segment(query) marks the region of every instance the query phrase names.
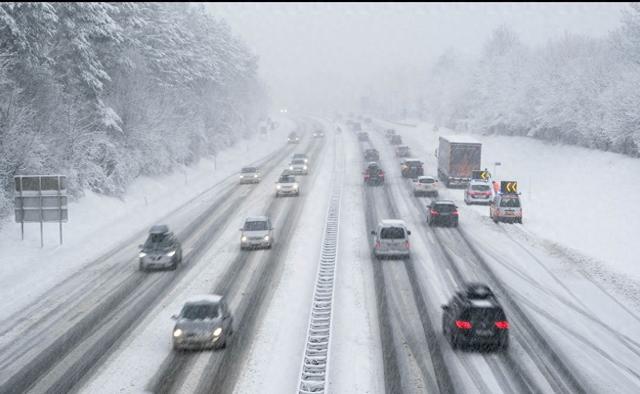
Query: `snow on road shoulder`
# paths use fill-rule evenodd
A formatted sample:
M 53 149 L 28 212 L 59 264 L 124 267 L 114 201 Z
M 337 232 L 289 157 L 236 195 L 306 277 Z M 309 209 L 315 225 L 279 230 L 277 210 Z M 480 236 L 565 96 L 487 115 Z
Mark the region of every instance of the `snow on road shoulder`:
M 384 375 L 382 361 L 382 352 L 379 333 L 376 300 L 367 231 L 363 209 L 362 182 L 360 171 L 360 153 L 353 135 L 349 132 L 342 135 L 345 147 L 345 170 L 341 212 L 339 251 L 335 296 L 329 377 L 329 392 L 338 393 L 375 393 L 384 391 Z
M 299 219 L 290 239 L 278 240 L 289 245 L 287 250 L 281 272 L 274 279 L 271 298 L 260 313 L 263 317 L 257 328 L 245 363 L 235 385 L 234 393 L 280 393 L 295 392 L 299 376 L 316 274 L 325 219 L 330 195 L 332 162 L 334 151 L 332 137 L 327 133 L 324 151 L 317 157 L 318 162 L 310 165 L 311 171 L 319 171 L 312 187 L 300 192 L 307 197 Z
M 640 267 L 637 263 L 637 257 L 640 253 L 640 245 L 637 241 L 636 225 L 640 222 L 640 206 L 637 202 L 640 191 L 640 183 L 634 181 L 640 171 L 640 160 L 617 154 L 592 150 L 574 146 L 554 145 L 526 137 L 482 136 L 474 133 L 471 137 L 482 142 L 482 167 L 490 169 L 496 179 L 518 181 L 523 203 L 524 224 L 521 231 L 512 231 L 527 242 L 535 242 L 544 247 L 552 254 L 561 255 L 578 270 L 583 271 L 633 300 L 636 306 L 640 305 Z M 439 135 L 455 134 L 452 130 L 441 128 L 435 133 L 431 124 L 406 121 L 418 127 L 404 127 L 389 122 L 389 127 L 396 128 L 406 141 L 426 163 L 426 173 L 437 174 L 437 168 L 433 152 L 437 147 Z M 488 215 L 487 207 L 472 207 L 484 215 Z M 451 191 L 455 194 L 462 196 L 462 191 Z M 495 167 L 494 162 L 501 162 L 500 166 Z
M 114 198 L 87 192 L 86 196 L 69 204 L 69 222 L 63 225 L 64 245 L 58 246 L 58 224 L 45 224 L 45 247 L 40 249 L 39 225 L 32 223 L 25 224 L 25 241 L 20 241 L 20 225 L 10 221 L 14 218 L 6 218 L 0 231 L 0 250 L 4 251 L 0 257 L 0 296 L 3 313 L 9 315 L 45 292 L 89 262 L 109 251 L 114 246 L 153 224 L 162 216 L 179 207 L 194 196 L 239 170 L 242 165 L 275 151 L 283 146 L 288 132 L 295 126 L 289 118 L 276 117 L 281 126 L 266 137 L 258 136 L 248 140 L 241 140 L 234 146 L 219 153 L 217 160 L 203 159 L 195 166 L 176 171 L 172 174 L 156 177 L 142 177 L 133 182 L 122 199 Z

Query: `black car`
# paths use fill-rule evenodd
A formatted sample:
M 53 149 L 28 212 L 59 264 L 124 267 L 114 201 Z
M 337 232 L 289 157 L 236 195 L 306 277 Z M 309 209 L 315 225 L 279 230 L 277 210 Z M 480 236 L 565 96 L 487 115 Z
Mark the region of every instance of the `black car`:
M 445 200 L 433 200 L 427 207 L 427 222 L 429 226 L 438 225 L 445 225 L 457 227 L 459 215 L 457 207 L 453 201 Z
M 419 177 L 424 175 L 424 171 L 423 162 L 417 159 L 410 158 L 408 159 L 402 159 L 401 164 L 401 174 L 404 178 L 408 178 L 415 179 Z
M 374 161 L 379 161 L 380 157 L 379 156 L 379 152 L 375 149 L 371 148 L 365 150 L 364 155 L 365 160 L 369 162 Z
M 369 137 L 367 132 L 359 132 L 358 135 L 358 140 L 361 141 L 369 141 Z
M 390 143 L 393 145 L 401 145 L 402 143 L 402 139 L 400 135 L 397 135 L 395 134 L 390 137 Z
M 376 185 L 380 185 L 384 183 L 384 171 L 380 168 L 378 164 L 374 162 L 372 162 L 367 165 L 367 167 L 363 173 L 364 177 L 364 182 L 369 186 Z
M 489 287 L 479 283 L 467 283 L 461 291 L 456 292 L 448 304 L 442 306 L 443 312 L 442 326 L 443 334 L 454 349 L 463 346 L 478 346 L 482 349 L 490 347 L 506 350 L 509 344 L 509 324 L 504 311 L 502 307 Z

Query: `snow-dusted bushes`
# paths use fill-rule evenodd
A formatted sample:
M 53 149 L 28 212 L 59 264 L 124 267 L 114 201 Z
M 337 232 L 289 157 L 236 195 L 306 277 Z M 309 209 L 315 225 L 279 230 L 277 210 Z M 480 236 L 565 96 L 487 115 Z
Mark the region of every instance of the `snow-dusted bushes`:
M 638 143 L 640 139 L 640 5 L 632 4 L 623 20 L 622 28 L 601 39 L 568 35 L 554 40 L 541 47 L 532 48 L 521 43 L 515 33 L 506 27 L 497 28 L 486 44 L 479 59 L 466 59 L 450 50 L 443 54 L 430 71 L 430 79 L 425 91 L 426 96 L 424 112 L 434 122 L 453 128 L 487 134 L 519 135 L 638 156 Z
M 131 180 L 142 174 L 156 174 L 170 172 L 176 164 L 191 164 L 204 155 L 212 154 L 252 130 L 264 111 L 266 96 L 257 77 L 257 59 L 231 32 L 225 23 L 206 14 L 202 6 L 165 3 L 4 3 L 0 4 L 0 166 L 0 214 L 6 213 L 10 206 L 12 175 L 34 173 L 60 173 L 68 175 L 71 192 L 77 196 L 85 189 L 113 195 L 121 194 Z

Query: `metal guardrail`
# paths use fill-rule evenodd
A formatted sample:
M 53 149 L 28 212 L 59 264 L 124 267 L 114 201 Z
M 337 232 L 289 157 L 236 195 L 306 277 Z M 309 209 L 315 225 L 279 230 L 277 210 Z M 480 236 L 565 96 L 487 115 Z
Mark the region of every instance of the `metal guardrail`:
M 334 162 L 334 183 L 325 223 L 325 228 L 322 242 L 320 259 L 313 296 L 311 310 L 298 387 L 298 394 L 325 393 L 328 380 L 329 368 L 329 358 L 331 339 L 334 294 L 338 251 L 339 220 L 341 200 L 343 163 Z M 337 150 L 341 150 L 341 144 L 337 144 Z

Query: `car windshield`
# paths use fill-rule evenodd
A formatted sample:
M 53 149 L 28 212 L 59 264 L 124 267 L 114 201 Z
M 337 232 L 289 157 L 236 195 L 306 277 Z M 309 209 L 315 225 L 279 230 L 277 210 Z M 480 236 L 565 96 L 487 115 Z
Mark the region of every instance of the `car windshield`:
M 305 163 L 304 159 L 296 159 L 292 161 L 292 164 L 305 164 Z
M 144 245 L 144 248 L 165 248 L 171 246 L 171 238 L 168 233 L 163 233 L 161 234 L 149 234 L 149 235 Z
M 500 203 L 500 207 L 514 208 L 518 208 L 520 207 L 520 203 L 519 198 L 515 197 L 504 198 L 503 196 Z
M 456 208 L 455 205 L 451 204 L 436 204 L 435 206 L 435 210 L 436 210 L 439 212 L 451 212 L 455 211 Z
M 181 314 L 181 317 L 188 320 L 198 320 L 209 319 L 218 317 L 219 309 L 219 304 L 188 304 L 183 307 Z
M 279 183 L 291 183 L 295 182 L 295 177 L 291 176 L 281 176 L 279 179 Z
M 385 239 L 404 239 L 405 237 L 405 230 L 401 227 L 384 227 L 380 232 L 380 238 Z
M 246 231 L 261 231 L 266 230 L 268 229 L 267 222 L 265 221 L 247 221 L 249 222 L 245 222 L 244 229 Z
M 294 154 L 293 158 L 294 160 L 297 159 L 302 159 L 306 158 L 306 155 L 304 154 Z
M 253 173 L 257 172 L 257 168 L 253 167 L 244 167 L 246 168 L 242 168 L 241 172 L 244 173 Z
M 404 163 L 408 166 L 413 167 L 420 167 L 422 166 L 422 162 L 416 161 L 407 161 Z
M 424 178 L 419 180 L 419 183 L 426 184 L 430 184 L 435 183 L 435 180 L 431 178 Z
M 488 191 L 490 190 L 490 186 L 486 185 L 472 185 L 471 188 L 471 190 L 476 191 Z

